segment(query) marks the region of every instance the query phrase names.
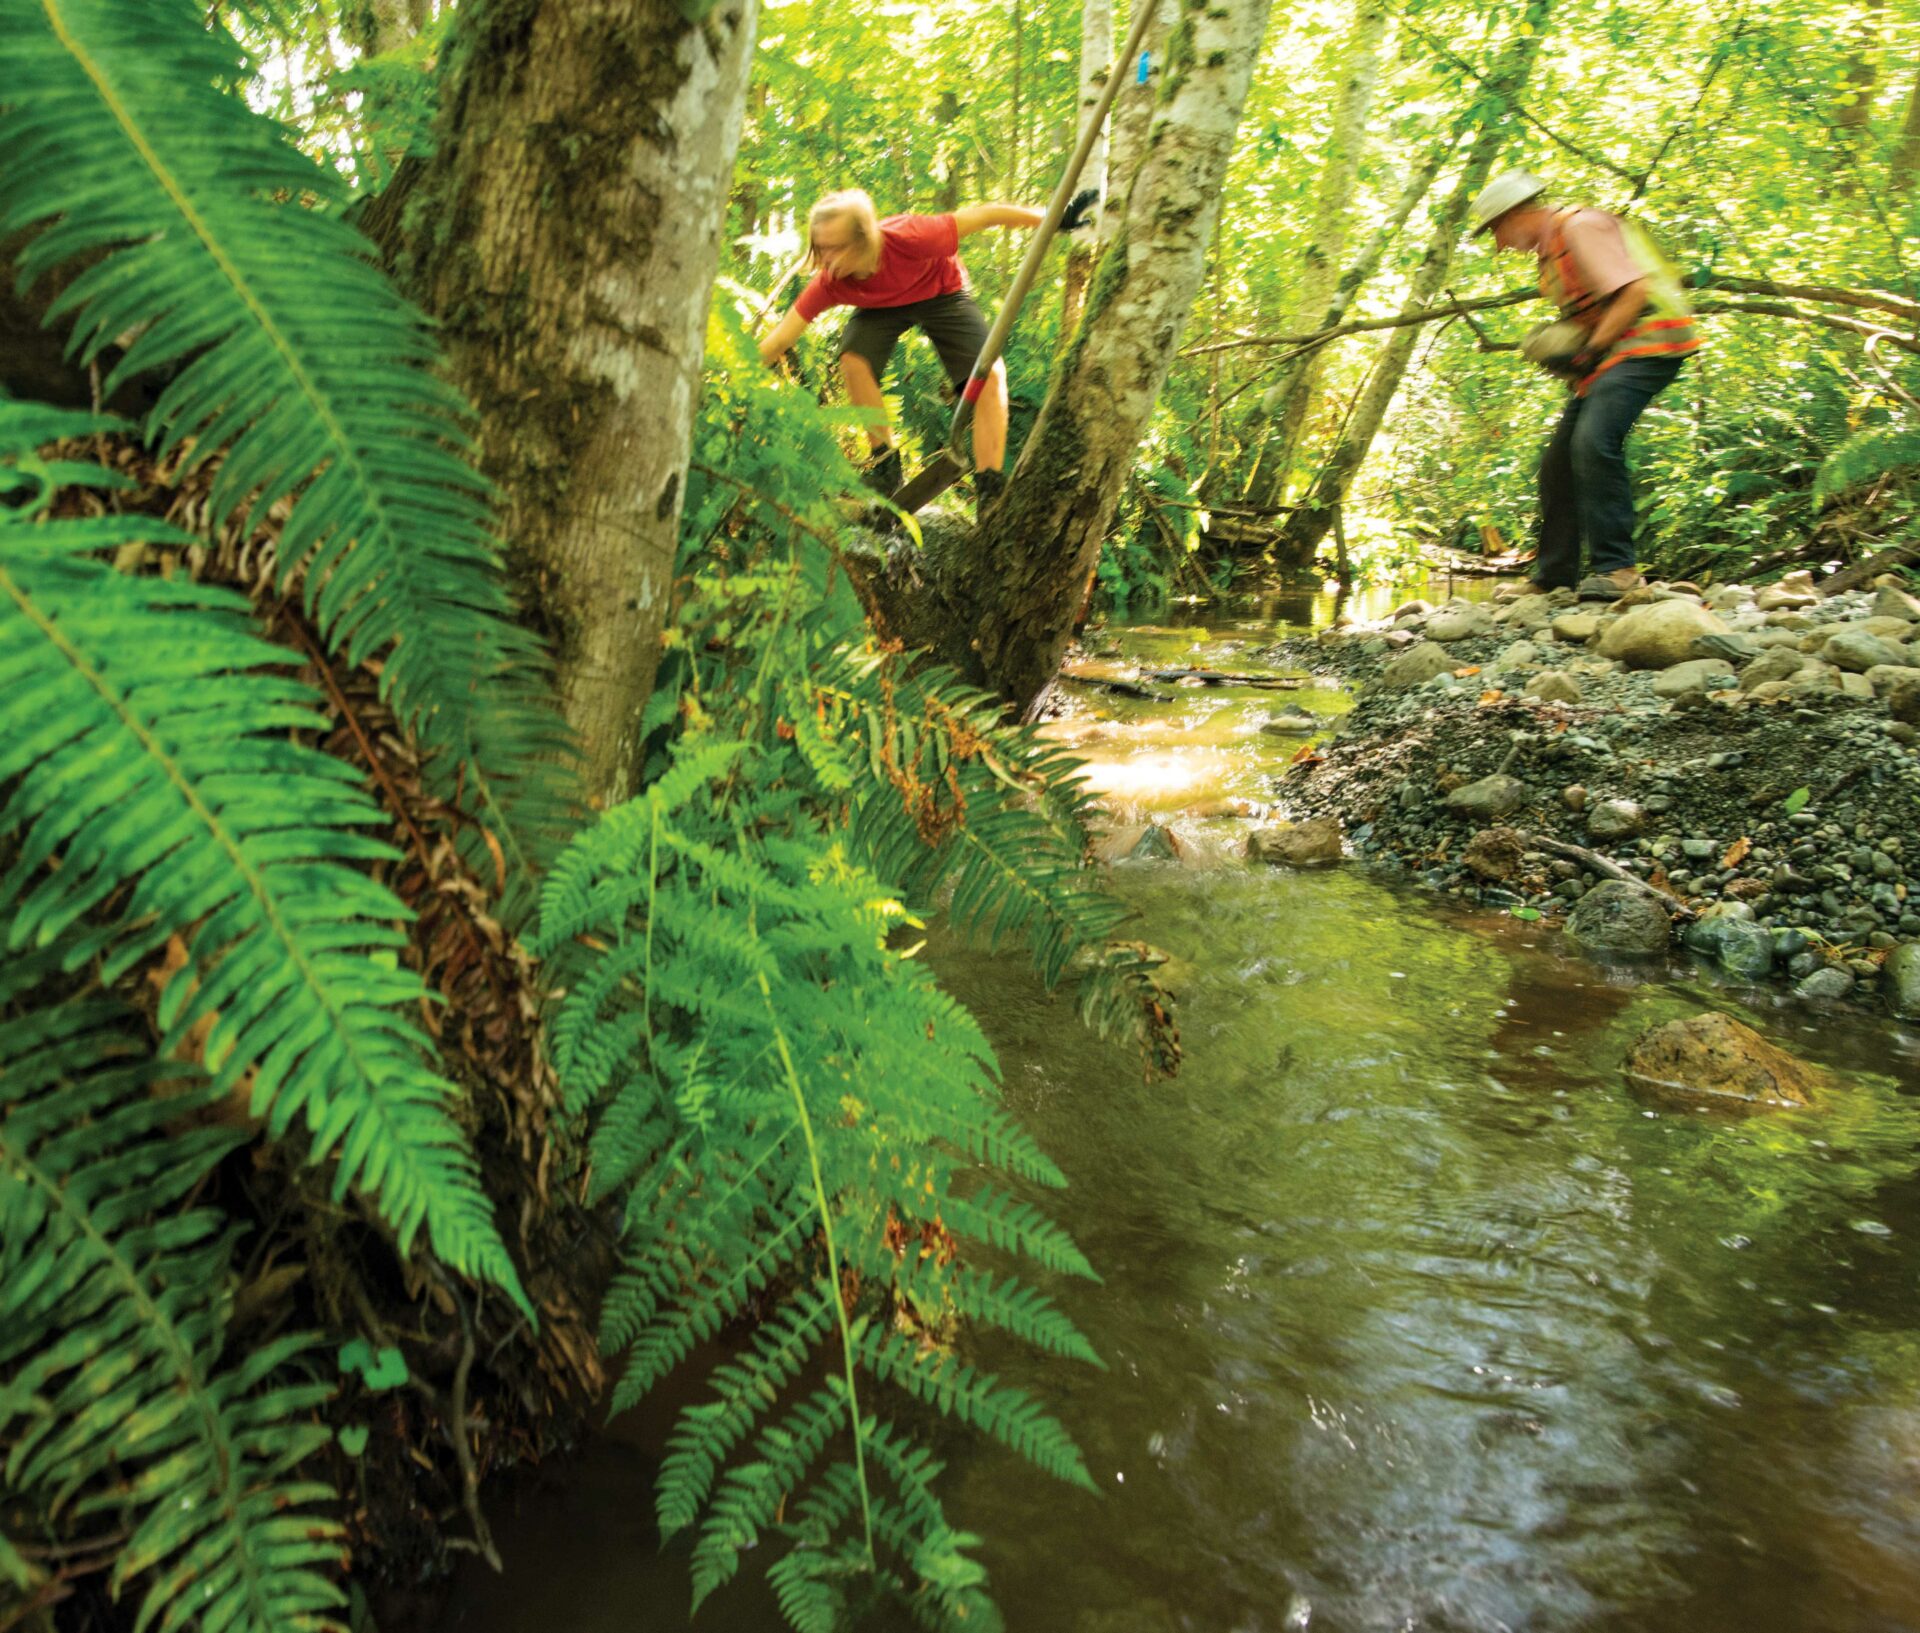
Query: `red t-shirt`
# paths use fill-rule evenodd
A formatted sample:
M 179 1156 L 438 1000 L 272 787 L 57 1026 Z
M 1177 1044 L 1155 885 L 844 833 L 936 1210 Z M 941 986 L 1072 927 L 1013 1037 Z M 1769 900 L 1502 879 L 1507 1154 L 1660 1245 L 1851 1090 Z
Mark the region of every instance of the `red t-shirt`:
M 879 222 L 882 244 L 877 270 L 862 279 L 841 279 L 819 271 L 799 295 L 794 309 L 810 323 L 826 310 L 840 305 L 864 308 L 894 307 L 968 289 L 967 274 L 957 255 L 959 235 L 953 214 L 926 215 L 901 214 L 886 218 Z

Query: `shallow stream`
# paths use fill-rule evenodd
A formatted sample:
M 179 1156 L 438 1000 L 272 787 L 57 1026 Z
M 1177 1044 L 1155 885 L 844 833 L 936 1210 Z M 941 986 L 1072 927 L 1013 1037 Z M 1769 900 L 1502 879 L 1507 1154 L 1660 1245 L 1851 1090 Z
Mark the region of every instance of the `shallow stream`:
M 982 1555 L 1012 1633 L 1275 1633 L 1279 1630 L 1891 1630 L 1920 1625 L 1920 1034 L 1876 1018 L 1819 1019 L 1773 995 L 1733 992 L 1683 963 L 1630 977 L 1571 957 L 1553 928 L 1459 908 L 1354 868 L 1256 871 L 1234 857 L 1244 819 L 1180 813 L 1271 797 L 1270 779 L 1304 741 L 1258 730 L 1278 710 L 1339 711 L 1337 693 L 1173 686 L 1165 703 L 1080 691 L 1053 730 L 1078 744 L 1120 822 L 1170 818 L 1184 859 L 1116 864 L 1113 886 L 1139 913 L 1135 933 L 1169 952 L 1187 1060 L 1176 1081 L 1144 1086 L 1130 1057 L 1089 1037 L 1012 962 L 948 946 L 935 962 L 995 1039 L 1013 1108 L 1072 1178 L 1054 1206 L 1106 1280 L 1063 1295 L 1111 1369 L 1102 1375 L 994 1344 L 978 1359 L 1047 1395 L 1079 1439 L 1106 1497 L 1096 1502 L 956 1434 L 943 1487 L 950 1518 L 989 1539 Z M 465 1575 L 442 1627 L 505 1633 L 553 1625 L 581 1633 L 683 1625 L 685 1562 L 659 1553 L 651 1520 L 652 1428 L 641 1424 L 542 1471 L 498 1522 L 507 1576 Z M 1734 1120 L 1649 1105 L 1622 1084 L 1621 1056 L 1644 1027 L 1707 1008 L 1727 1009 L 1830 1074 L 1821 1107 Z M 1134 628 L 1089 641 L 1124 658 L 1246 672 L 1276 629 Z M 696 1626 L 772 1633 L 779 1621 L 763 1589 L 745 1583 L 704 1606 Z

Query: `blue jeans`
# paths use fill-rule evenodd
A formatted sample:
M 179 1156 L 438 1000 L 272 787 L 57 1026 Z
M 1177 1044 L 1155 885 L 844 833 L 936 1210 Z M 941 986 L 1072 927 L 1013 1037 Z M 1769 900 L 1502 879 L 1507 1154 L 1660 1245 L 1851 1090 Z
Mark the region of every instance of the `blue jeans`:
M 1539 475 L 1540 510 L 1537 560 L 1532 577 L 1543 587 L 1575 586 L 1580 577 L 1583 542 L 1590 573 L 1604 573 L 1635 565 L 1633 491 L 1625 454 L 1626 437 L 1649 402 L 1679 374 L 1683 357 L 1639 357 L 1617 363 L 1598 378 L 1585 397 L 1570 397 L 1542 458 Z

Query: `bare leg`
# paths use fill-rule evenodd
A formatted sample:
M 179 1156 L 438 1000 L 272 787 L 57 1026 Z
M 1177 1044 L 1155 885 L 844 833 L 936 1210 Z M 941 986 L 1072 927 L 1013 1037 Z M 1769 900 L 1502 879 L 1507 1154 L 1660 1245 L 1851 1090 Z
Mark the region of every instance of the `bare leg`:
M 991 375 L 976 404 L 972 426 L 975 466 L 980 469 L 999 470 L 1004 466 L 1008 424 L 1008 395 L 1004 364 L 996 360 Z
M 853 353 L 844 353 L 839 360 L 840 370 L 849 400 L 856 407 L 878 411 L 879 419 L 863 427 L 870 446 L 875 452 L 882 452 L 893 445 L 893 432 L 885 417 L 886 409 L 880 385 L 865 359 Z M 1004 428 L 1001 442 L 1004 447 Z

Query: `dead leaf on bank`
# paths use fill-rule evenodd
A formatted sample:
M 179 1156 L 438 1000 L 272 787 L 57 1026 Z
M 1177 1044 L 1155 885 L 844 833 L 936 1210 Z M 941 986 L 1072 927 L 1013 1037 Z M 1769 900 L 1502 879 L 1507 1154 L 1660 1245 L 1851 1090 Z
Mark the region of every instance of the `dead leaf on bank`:
M 1750 837 L 1742 835 L 1727 847 L 1721 859 L 1721 868 L 1726 869 L 1736 867 L 1746 859 L 1752 849 L 1752 843 Z
M 1477 703 L 1477 707 L 1486 707 L 1500 702 L 1504 697 L 1504 692 L 1498 688 L 1490 688 L 1481 693 Z
M 1454 678 L 1467 678 L 1481 673 L 1481 666 L 1465 666 L 1452 671 Z

